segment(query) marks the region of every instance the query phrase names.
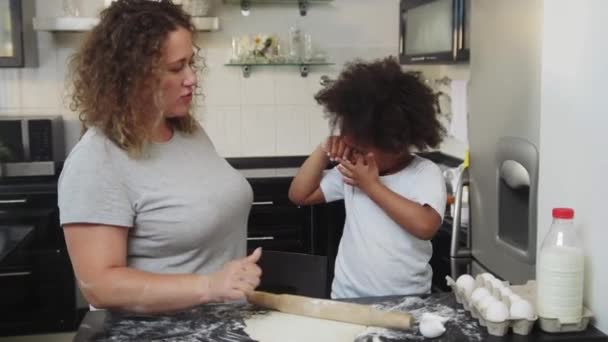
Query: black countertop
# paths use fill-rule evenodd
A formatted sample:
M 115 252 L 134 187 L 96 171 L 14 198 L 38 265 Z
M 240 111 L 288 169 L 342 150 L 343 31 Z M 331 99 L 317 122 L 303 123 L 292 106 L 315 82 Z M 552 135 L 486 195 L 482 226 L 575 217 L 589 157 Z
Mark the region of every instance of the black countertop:
M 82 322 L 73 342 L 96 341 L 100 342 L 109 341 L 237 341 L 248 342 L 255 341 L 245 333 L 245 320 L 251 316 L 269 314 L 267 310 L 245 303 L 203 305 L 193 309 L 168 315 L 158 315 L 154 316 L 98 311 L 89 312 Z M 545 334 L 536 327 L 529 336 L 516 335 L 510 332 L 503 337 L 496 337 L 487 334 L 486 328 L 480 326 L 461 305 L 456 303 L 454 296 L 450 292 L 421 297 L 411 296 L 399 296 L 355 299 L 349 301 L 372 305 L 387 310 L 407 311 L 417 319 L 425 312 L 431 312 L 451 318 L 446 324 L 446 333 L 432 341 L 520 341 L 608 341 L 608 337 L 592 327 L 581 333 L 555 334 Z M 356 342 L 379 341 L 414 341 L 425 340 L 420 334 L 417 325 L 410 331 L 403 331 L 374 328 L 367 328 L 356 338 Z

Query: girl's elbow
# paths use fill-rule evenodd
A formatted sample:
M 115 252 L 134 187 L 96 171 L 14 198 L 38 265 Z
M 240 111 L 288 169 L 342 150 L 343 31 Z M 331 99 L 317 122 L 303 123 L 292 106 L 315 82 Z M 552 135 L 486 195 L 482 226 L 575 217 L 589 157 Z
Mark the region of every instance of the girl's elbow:
M 288 193 L 288 197 L 291 202 L 297 205 L 303 205 L 305 200 L 305 197 L 300 195 L 296 191 L 292 191 L 292 189 L 290 189 Z
M 420 238 L 427 241 L 432 240 L 436 234 L 439 228 L 435 223 L 427 225 L 421 230 Z

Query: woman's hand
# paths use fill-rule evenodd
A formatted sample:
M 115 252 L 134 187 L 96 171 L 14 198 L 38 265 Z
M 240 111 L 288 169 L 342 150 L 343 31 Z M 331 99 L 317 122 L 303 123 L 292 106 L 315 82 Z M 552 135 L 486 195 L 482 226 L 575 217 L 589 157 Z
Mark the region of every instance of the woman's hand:
M 355 154 L 353 158 L 354 163 L 347 159 L 341 159 L 337 168 L 343 175 L 344 182 L 350 185 L 358 187 L 363 191 L 367 193 L 370 188 L 371 187 L 379 182 L 379 170 L 374 157 L 372 153 L 368 153 L 367 155 Z
M 220 271 L 213 273 L 208 276 L 208 281 L 207 285 L 208 289 L 207 294 L 209 297 L 209 301 L 217 301 L 236 300 L 245 298 L 247 294 L 251 292 L 259 285 L 262 272 L 259 266 L 256 264 L 261 256 L 261 248 L 257 248 L 251 255 L 241 259 L 228 262 Z
M 329 136 L 321 145 L 322 150 L 323 150 L 331 161 L 339 161 L 342 159 L 349 159 L 351 156 L 352 150 L 344 141 L 342 137 L 338 136 Z

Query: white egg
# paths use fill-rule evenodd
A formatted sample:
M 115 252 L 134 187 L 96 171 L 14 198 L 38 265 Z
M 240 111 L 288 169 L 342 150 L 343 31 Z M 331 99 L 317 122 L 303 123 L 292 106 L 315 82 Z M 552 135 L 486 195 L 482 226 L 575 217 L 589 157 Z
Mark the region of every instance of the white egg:
M 480 312 L 484 312 L 488 307 L 499 301 L 497 299 L 490 295 L 484 298 L 479 301 L 477 307 Z
M 510 315 L 515 319 L 521 319 L 534 320 L 534 311 L 530 303 L 526 300 L 522 300 L 515 301 L 511 304 L 510 311 Z
M 502 322 L 506 320 L 509 316 L 509 310 L 507 306 L 503 303 L 499 301 L 493 301 L 487 308 L 485 315 L 486 319 L 493 322 Z
M 471 301 L 473 305 L 477 305 L 482 299 L 488 296 L 490 296 L 490 292 L 484 287 L 479 287 L 474 290 L 473 291 L 471 295 Z
M 463 274 L 458 278 L 456 283 L 459 289 L 464 292 L 466 298 L 470 298 L 472 293 L 475 288 L 475 281 L 473 277 L 467 274 Z
M 508 298 L 513 294 L 512 290 L 508 287 L 504 286 L 506 287 L 501 288 L 500 291 L 501 298 Z
M 521 297 L 514 293 L 510 295 L 509 298 L 510 303 L 515 303 L 513 302 L 524 300 Z
M 430 319 L 420 321 L 419 329 L 422 335 L 427 338 L 434 338 L 439 336 L 443 334 L 446 330 L 444 326 L 440 320 Z
M 482 279 L 486 281 L 486 282 L 490 281 L 495 278 L 492 274 L 488 273 L 484 273 L 482 274 L 481 275 Z
M 495 278 L 490 281 L 490 282 L 493 288 L 499 290 L 505 287 L 505 285 L 498 279 Z

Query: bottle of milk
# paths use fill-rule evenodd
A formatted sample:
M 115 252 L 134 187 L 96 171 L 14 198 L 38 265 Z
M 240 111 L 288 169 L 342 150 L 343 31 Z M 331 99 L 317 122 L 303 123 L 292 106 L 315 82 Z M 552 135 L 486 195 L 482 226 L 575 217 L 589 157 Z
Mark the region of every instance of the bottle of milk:
M 537 307 L 539 316 L 545 318 L 557 318 L 562 324 L 569 323 L 576 323 L 581 320 L 583 308 L 584 255 L 582 245 L 573 222 L 574 210 L 570 208 L 553 208 L 553 221 L 550 230 L 542 243 L 537 270 Z

